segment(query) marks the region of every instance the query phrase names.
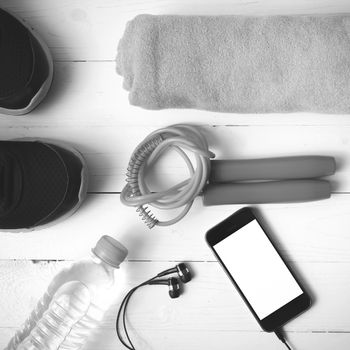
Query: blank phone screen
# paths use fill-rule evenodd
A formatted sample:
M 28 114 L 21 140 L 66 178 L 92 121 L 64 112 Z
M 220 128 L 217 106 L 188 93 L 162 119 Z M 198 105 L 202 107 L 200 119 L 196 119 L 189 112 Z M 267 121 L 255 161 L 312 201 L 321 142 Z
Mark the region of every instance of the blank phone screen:
M 261 320 L 268 316 L 303 293 L 303 292 L 262 229 L 257 221 L 252 221 L 218 243 L 214 245 L 214 249 L 259 318 Z

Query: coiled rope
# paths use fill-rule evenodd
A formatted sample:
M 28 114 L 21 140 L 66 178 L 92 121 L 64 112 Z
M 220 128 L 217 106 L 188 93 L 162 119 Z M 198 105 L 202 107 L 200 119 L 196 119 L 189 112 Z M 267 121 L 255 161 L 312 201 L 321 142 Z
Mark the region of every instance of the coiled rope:
M 121 202 L 126 205 L 136 207 L 139 214 L 145 222 L 148 227 L 152 229 L 155 225 L 164 226 L 169 226 L 179 221 L 187 214 L 191 207 L 195 198 L 199 195 L 203 188 L 207 183 L 210 172 L 210 158 L 214 158 L 215 154 L 210 151 L 205 137 L 200 133 L 196 127 L 189 125 L 179 124 L 157 130 L 144 139 L 135 149 L 129 161 L 126 178 L 127 184 L 122 191 L 121 196 Z M 166 190 L 158 192 L 152 192 L 145 181 L 146 174 L 162 154 L 171 149 L 177 151 L 184 160 L 189 170 L 190 177 Z M 159 221 L 149 209 L 147 205 L 160 209 L 173 209 L 184 207 L 180 214 L 168 221 Z M 195 159 L 196 167 L 194 168 L 191 160 L 185 151 L 193 153 Z

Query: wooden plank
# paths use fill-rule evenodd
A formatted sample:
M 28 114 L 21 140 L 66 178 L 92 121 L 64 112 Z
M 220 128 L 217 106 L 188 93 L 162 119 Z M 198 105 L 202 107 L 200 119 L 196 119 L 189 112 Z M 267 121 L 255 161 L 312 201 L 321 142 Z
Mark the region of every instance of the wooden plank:
M 177 331 L 214 332 L 259 331 L 258 325 L 218 263 L 190 263 L 194 276 L 193 280 L 185 286 L 183 294 L 177 299 L 170 299 L 166 287 L 154 286 L 145 287 L 133 296 L 128 313 L 128 318 L 135 329 L 145 332 L 171 330 L 175 336 Z M 350 332 L 350 313 L 344 312 L 347 304 L 350 285 L 349 273 L 350 263 L 299 263 L 291 265 L 302 279 L 313 297 L 314 305 L 309 310 L 286 326 L 286 330 L 292 332 Z M 17 327 L 21 324 L 34 306 L 49 282 L 59 269 L 68 266 L 67 262 L 34 263 L 23 261 L 3 261 L 0 263 L 1 281 L 0 300 L 7 300 L 0 307 L 1 316 L 0 327 L 12 328 Z M 120 282 L 111 293 L 114 299 L 113 305 L 106 314 L 99 328 L 108 329 L 114 329 L 116 312 L 121 299 L 130 288 L 155 275 L 162 270 L 174 265 L 170 262 L 126 262 L 118 272 L 116 280 Z
M 137 336 L 134 335 L 135 343 L 137 348 L 148 350 L 153 349 L 189 349 L 193 350 L 214 349 L 220 350 L 235 349 L 254 350 L 259 349 L 282 350 L 283 346 L 279 340 L 272 334 L 261 332 L 244 332 L 240 331 L 234 332 L 230 331 L 226 332 L 217 331 L 211 332 L 204 332 L 190 331 L 192 332 L 167 330 L 165 331 L 156 331 L 138 332 Z M 339 350 L 348 350 L 350 342 L 350 335 L 342 333 L 300 333 L 292 332 L 287 334 L 290 344 L 296 349 L 309 349 L 328 350 L 333 348 Z M 108 350 L 123 349 L 117 339 L 113 330 L 102 330 L 98 336 L 92 338 L 86 345 L 85 350 L 97 350 L 95 349 Z
M 312 0 L 308 1 L 296 0 L 292 2 L 271 0 L 260 1 L 222 0 L 192 0 L 190 4 L 185 0 L 125 0 L 121 1 L 109 0 L 80 0 L 76 1 L 64 0 L 59 1 L 49 0 L 34 0 L 30 1 L 12 0 L 2 0 L 2 6 L 20 15 L 30 22 L 42 35 L 48 43 L 52 50 L 56 60 L 113 60 L 115 56 L 118 42 L 123 33 L 126 22 L 141 13 L 163 14 L 206 15 L 239 14 L 252 15 L 322 13 L 329 13 L 350 12 L 350 3 L 346 0 Z
M 134 260 L 181 261 L 213 261 L 214 258 L 204 240 L 204 235 L 207 230 L 242 206 L 233 206 L 203 207 L 199 198 L 185 219 L 173 226 L 166 228 L 156 228 L 149 230 L 140 219 L 134 209 L 122 206 L 119 200 L 119 195 L 98 194 L 100 195 L 89 195 L 85 205 L 72 217 L 61 223 L 50 228 L 30 233 L 17 234 L 1 232 L 0 259 L 66 259 L 71 260 L 80 258 L 88 254 L 91 248 L 102 234 L 108 234 L 116 237 L 128 247 L 130 252 L 129 259 Z M 349 217 L 350 195 L 334 195 L 331 199 L 323 201 L 299 204 L 267 205 L 259 206 L 273 236 L 288 260 L 300 262 L 350 262 L 350 224 Z M 160 213 L 159 217 L 164 217 L 164 213 Z
M 233 348 L 235 349 L 254 350 L 259 349 L 282 350 L 283 346 L 277 338 L 272 334 L 261 332 L 235 331 L 227 331 L 223 332 L 217 331 L 211 331 L 202 332 L 193 330 L 189 332 L 185 331 L 160 330 L 154 331 L 150 330 L 144 331 L 138 331 L 137 337 L 134 335 L 133 340 L 136 347 L 145 350 L 166 349 L 171 350 L 186 349 L 197 350 L 210 349 L 225 350 Z M 309 349 L 328 350 L 333 348 L 339 350 L 348 350 L 350 342 L 350 335 L 347 333 L 310 333 L 288 332 L 286 336 L 290 339 L 290 343 L 296 349 Z M 100 329 L 93 334 L 82 350 L 123 350 L 125 349 L 118 340 L 113 329 Z M 0 328 L 0 347 L 2 348 L 6 346 L 15 329 L 9 328 Z
M 350 150 L 348 146 L 350 142 L 350 126 L 339 125 L 329 126 L 229 126 L 213 126 L 205 125 L 200 129 L 206 135 L 211 149 L 216 153 L 217 159 L 245 159 L 271 157 L 303 155 L 329 155 L 335 157 L 338 165 L 338 170 L 332 178 L 334 192 L 350 192 Z M 25 137 L 38 137 L 68 142 L 81 151 L 87 160 L 90 171 L 90 183 L 89 190 L 93 192 L 120 192 L 124 186 L 126 169 L 130 156 L 137 144 L 156 128 L 151 125 L 147 126 L 136 126 L 107 124 L 96 126 L 88 123 L 90 117 L 86 116 L 87 123 L 80 121 L 74 124 L 50 126 L 44 125 L 12 125 L 9 119 L 0 121 L 0 139 L 9 139 Z M 183 160 L 174 152 L 167 155 L 156 169 L 154 175 L 160 186 L 169 186 L 169 183 L 178 182 L 188 177 L 188 171 Z
M 288 125 L 311 126 L 315 125 L 332 126 L 350 126 L 350 120 L 348 115 L 335 115 L 302 113 L 280 114 L 242 114 L 222 113 L 183 109 L 179 110 L 172 109 L 157 111 L 152 111 L 129 105 L 127 92 L 122 88 L 122 78 L 115 71 L 115 62 L 55 62 L 55 74 L 53 84 L 47 97 L 40 106 L 29 115 L 21 117 L 1 117 L 0 122 L 0 128 L 8 128 L 11 136 L 12 128 L 16 130 L 22 127 L 26 129 L 41 128 L 45 130 L 50 127 L 58 128 L 58 132 L 63 127 L 76 129 L 85 126 L 99 128 L 107 126 L 114 128 L 117 133 L 119 126 L 137 126 L 145 128 L 144 131 L 165 126 L 169 124 L 190 122 L 202 125 L 277 125 Z
M 214 348 L 219 350 L 223 350 L 232 347 L 239 349 L 252 350 L 261 349 L 280 350 L 283 346 L 273 334 L 252 332 L 199 332 L 191 331 L 191 333 L 184 331 L 177 331 L 175 335 L 170 329 L 169 331 L 157 331 L 139 332 L 138 338 L 133 338 L 135 346 L 146 350 L 155 349 L 161 349 L 165 347 L 170 350 L 182 348 L 197 350 L 210 349 Z M 287 335 L 291 339 L 290 343 L 298 349 L 311 349 L 327 350 L 333 347 L 339 350 L 344 350 L 348 349 L 350 338 L 349 334 L 329 333 L 291 333 Z M 92 336 L 83 349 L 86 350 L 120 350 L 125 349 L 117 339 L 116 335 L 113 330 L 99 330 L 96 334 Z M 12 334 L 13 329 L 0 329 L 0 346 L 6 346 L 9 338 Z

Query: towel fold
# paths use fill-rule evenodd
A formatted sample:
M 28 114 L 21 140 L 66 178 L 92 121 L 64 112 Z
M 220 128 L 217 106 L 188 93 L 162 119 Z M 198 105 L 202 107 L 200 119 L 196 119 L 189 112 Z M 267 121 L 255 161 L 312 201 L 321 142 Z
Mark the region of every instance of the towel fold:
M 118 45 L 117 64 L 117 72 L 124 77 L 123 87 L 128 90 L 130 103 L 148 109 L 179 108 L 194 108 L 214 111 L 244 113 L 295 112 L 302 111 L 328 113 L 350 113 L 350 15 L 288 16 L 255 17 L 239 16 L 164 16 L 140 15 L 128 23 L 123 37 Z

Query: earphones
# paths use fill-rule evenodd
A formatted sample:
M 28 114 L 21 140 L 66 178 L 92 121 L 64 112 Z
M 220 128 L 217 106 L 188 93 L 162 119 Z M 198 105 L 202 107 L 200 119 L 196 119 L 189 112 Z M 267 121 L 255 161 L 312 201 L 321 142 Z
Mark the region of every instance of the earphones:
M 136 350 L 131 340 L 127 329 L 126 320 L 126 316 L 127 306 L 129 302 L 131 297 L 134 293 L 137 290 L 141 287 L 148 285 L 167 285 L 169 289 L 169 294 L 170 298 L 174 299 L 179 297 L 181 293 L 180 280 L 183 284 L 192 280 L 192 275 L 189 269 L 185 263 L 180 263 L 174 267 L 163 271 L 158 274 L 152 278 L 144 282 L 133 288 L 127 293 L 122 302 L 119 309 L 116 320 L 116 329 L 117 335 L 121 343 L 128 349 L 132 350 Z M 123 314 L 122 323 L 125 335 L 129 344 L 124 340 L 120 332 L 120 319 Z M 177 274 L 177 277 L 160 278 L 172 274 Z
M 177 278 L 172 277 L 172 278 L 155 281 L 152 281 L 147 284 L 152 285 L 168 285 L 169 289 L 169 294 L 171 298 L 176 298 L 180 296 L 180 286 L 179 282 Z
M 177 273 L 180 279 L 183 283 L 185 283 L 189 282 L 192 278 L 191 274 L 188 268 L 185 263 L 181 263 L 172 268 L 165 270 L 157 275 L 157 277 L 162 277 L 169 274 Z
M 167 279 L 152 280 L 147 284 L 152 285 L 168 285 L 169 287 L 169 294 L 171 298 L 175 298 L 179 297 L 181 292 L 180 290 L 180 286 L 179 279 L 184 283 L 185 283 L 189 282 L 192 278 L 191 274 L 188 268 L 185 263 L 181 263 L 172 268 L 165 270 L 157 275 L 158 278 L 161 277 L 165 276 L 170 274 L 177 273 L 179 278 L 172 277 Z

